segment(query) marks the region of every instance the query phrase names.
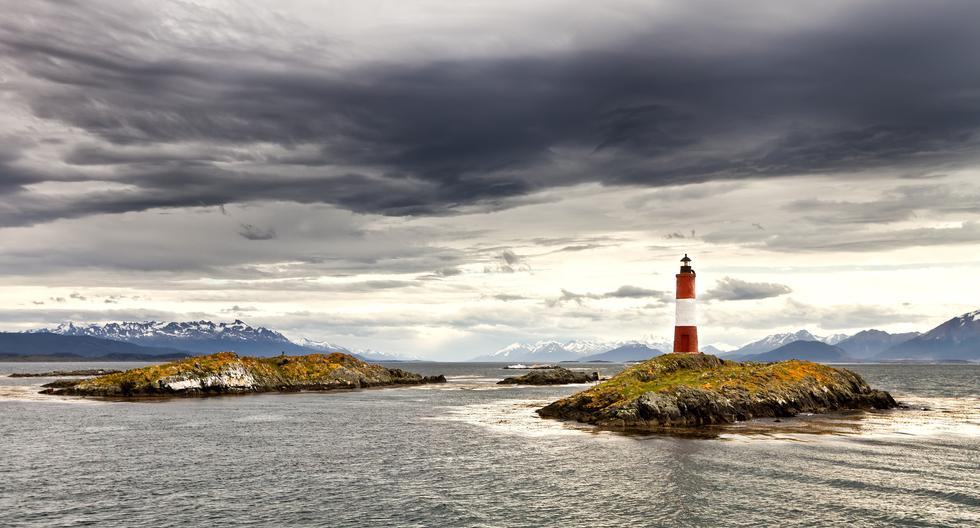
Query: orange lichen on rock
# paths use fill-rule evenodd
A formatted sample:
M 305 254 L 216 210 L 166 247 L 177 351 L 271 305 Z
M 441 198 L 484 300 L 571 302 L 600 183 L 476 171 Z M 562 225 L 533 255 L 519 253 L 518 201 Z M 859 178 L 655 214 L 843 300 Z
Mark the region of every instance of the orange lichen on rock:
M 858 375 L 850 371 L 810 362 L 796 360 L 767 364 L 726 361 L 710 355 L 666 354 L 630 367 L 603 383 L 548 405 L 537 412 L 544 417 L 567 419 L 613 427 L 656 428 L 727 423 L 763 416 L 791 416 L 801 412 L 823 412 L 846 409 L 895 407 L 896 403 L 888 393 L 871 389 Z
M 231 351 L 184 359 L 169 363 L 139 368 L 80 381 L 71 386 L 47 389 L 45 393 L 100 396 L 117 396 L 204 395 L 232 393 L 308 390 L 322 390 L 444 382 L 444 377 L 427 377 L 363 361 L 346 354 L 338 353 L 260 358 L 239 356 Z

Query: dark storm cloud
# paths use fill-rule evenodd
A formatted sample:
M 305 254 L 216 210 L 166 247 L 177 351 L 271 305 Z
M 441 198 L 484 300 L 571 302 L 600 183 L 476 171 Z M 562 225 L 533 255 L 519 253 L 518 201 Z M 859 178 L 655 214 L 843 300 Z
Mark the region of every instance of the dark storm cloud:
M 791 293 L 792 289 L 788 286 L 776 283 L 755 283 L 729 277 L 724 277 L 718 281 L 714 287 L 700 297 L 706 300 L 751 300 L 769 298 Z
M 669 20 L 649 20 L 650 31 L 608 44 L 561 51 L 460 59 L 405 60 L 340 67 L 284 31 L 259 40 L 284 39 L 267 46 L 248 45 L 248 39 L 200 43 L 153 31 L 159 14 L 118 3 L 28 3 L 0 21 L 0 53 L 17 73 L 4 88 L 46 122 L 67 124 L 89 135 L 92 144 L 79 144 L 61 154 L 73 172 L 133 186 L 80 200 L 34 196 L 21 185 L 56 177 L 34 172 L 18 151 L 0 156 L 0 172 L 14 176 L 0 179 L 0 225 L 20 225 L 92 214 L 261 200 L 331 203 L 354 211 L 401 215 L 447 214 L 463 204 L 493 204 L 540 189 L 589 181 L 656 186 L 726 179 L 822 173 L 857 173 L 874 169 L 932 171 L 975 158 L 980 117 L 980 60 L 979 3 L 868 2 L 784 31 L 738 25 L 748 11 L 764 19 L 772 5 L 699 3 Z M 234 30 L 234 19 L 215 18 L 213 31 Z

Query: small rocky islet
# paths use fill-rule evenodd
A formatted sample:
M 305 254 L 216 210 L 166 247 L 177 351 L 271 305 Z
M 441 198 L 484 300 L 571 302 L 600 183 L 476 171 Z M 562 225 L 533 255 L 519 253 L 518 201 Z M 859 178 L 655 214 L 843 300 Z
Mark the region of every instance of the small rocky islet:
M 556 367 L 547 369 L 536 369 L 521 376 L 507 377 L 496 384 L 503 385 L 513 384 L 518 385 L 552 385 L 586 383 L 598 380 L 598 374 L 594 373 L 576 372 L 563 367 Z
M 232 352 L 222 352 L 215 354 L 144 367 L 82 380 L 60 380 L 45 386 L 44 394 L 129 398 L 171 396 L 199 396 L 269 392 L 321 391 L 438 383 L 445 383 L 445 376 L 424 376 L 402 370 L 369 363 L 344 353 L 316 354 L 263 358 L 240 356 Z
M 583 422 L 607 428 L 630 430 L 657 430 L 727 424 L 762 417 L 790 417 L 802 413 L 823 413 L 856 409 L 887 409 L 899 406 L 889 393 L 871 388 L 859 375 L 848 370 L 800 360 L 764 364 L 729 361 L 705 354 L 666 354 L 631 366 L 603 383 L 554 402 L 536 411 L 541 417 Z

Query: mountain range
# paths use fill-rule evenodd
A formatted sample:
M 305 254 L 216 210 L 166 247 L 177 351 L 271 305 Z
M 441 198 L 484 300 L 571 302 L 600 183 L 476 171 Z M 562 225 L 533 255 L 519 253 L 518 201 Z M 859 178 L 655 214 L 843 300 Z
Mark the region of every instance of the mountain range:
M 844 334 L 837 334 L 826 337 L 818 337 L 804 329 L 793 333 L 783 333 L 773 334 L 754 342 L 745 345 L 740 348 L 730 352 L 725 353 L 722 355 L 733 357 L 742 357 L 757 354 L 765 353 L 796 341 L 807 341 L 820 342 L 832 345 L 836 345 L 849 337 Z
M 775 334 L 728 353 L 724 357 L 737 360 L 770 361 L 792 357 L 816 361 L 833 362 L 872 361 L 980 361 L 980 309 L 952 318 L 923 334 L 913 332 L 892 334 L 879 330 L 866 330 L 836 342 L 836 346 L 811 334 L 805 330 L 790 334 Z
M 793 359 L 803 359 L 816 362 L 831 363 L 848 362 L 854 360 L 840 347 L 819 341 L 805 340 L 797 340 L 781 346 L 770 351 L 737 357 L 742 361 L 771 362 Z
M 622 361 L 629 361 L 651 357 L 650 355 L 640 358 L 634 356 L 645 354 L 647 350 L 659 351 L 672 349 L 672 344 L 663 339 L 652 338 L 642 341 L 625 341 L 611 342 L 580 340 L 575 340 L 562 342 L 553 340 L 540 341 L 533 343 L 514 343 L 489 354 L 475 357 L 471 361 L 492 361 L 549 362 L 570 361 L 613 360 L 600 357 L 601 355 L 616 349 L 626 347 L 624 350 L 635 350 L 635 354 L 631 355 L 624 352 Z
M 910 360 L 980 360 L 980 309 L 951 319 L 927 332 L 895 345 L 880 353 L 877 357 L 881 359 Z
M 51 333 L 0 333 L 0 360 L 9 361 L 13 360 L 22 361 L 34 360 L 41 361 L 139 361 L 180 359 L 191 355 L 187 351 L 161 347 L 151 347 L 89 336 L 70 336 Z
M 119 353 L 119 342 L 140 347 L 126 352 L 131 355 L 153 356 L 160 354 L 204 355 L 224 351 L 233 351 L 242 355 L 271 356 L 280 354 L 299 355 L 320 352 L 344 352 L 369 361 L 400 361 L 413 359 L 370 351 L 354 350 L 330 343 L 304 340 L 297 344 L 279 332 L 263 327 L 252 327 L 240 319 L 230 323 L 203 321 L 180 322 L 115 322 L 104 324 L 77 325 L 71 322 L 61 324 L 55 327 L 29 331 L 19 335 L 75 337 L 102 340 L 102 349 Z M 36 339 L 30 345 L 24 340 L 11 341 L 22 348 L 8 348 L 9 355 L 19 350 L 19 355 L 36 355 L 53 351 Z M 97 342 L 81 340 L 78 342 L 92 344 Z
M 579 358 L 578 361 L 585 362 L 594 362 L 601 361 L 618 362 L 639 361 L 648 359 L 652 357 L 664 354 L 665 352 L 659 349 L 653 348 L 641 343 L 633 343 L 620 346 L 608 351 Z
M 262 327 L 252 327 L 239 319 L 231 323 L 204 321 L 176 322 L 128 322 L 82 325 L 67 323 L 51 328 L 19 333 L 0 333 L 0 358 L 95 359 L 165 359 L 231 350 L 245 355 L 270 356 L 281 353 L 296 354 L 340 351 L 371 361 L 411 361 L 419 358 L 399 356 L 370 350 L 354 350 L 328 342 L 306 340 L 292 341 L 279 332 Z M 923 334 L 914 332 L 893 334 L 875 329 L 867 330 L 848 336 L 840 334 L 820 338 L 806 330 L 771 335 L 729 352 L 723 352 L 709 345 L 701 351 L 731 359 L 767 361 L 771 358 L 790 356 L 818 361 L 980 361 L 980 309 L 951 319 Z M 584 361 L 638 361 L 673 350 L 672 343 L 664 339 L 648 338 L 643 340 L 606 342 L 585 340 L 514 343 L 491 354 L 475 357 L 472 361 L 535 362 Z

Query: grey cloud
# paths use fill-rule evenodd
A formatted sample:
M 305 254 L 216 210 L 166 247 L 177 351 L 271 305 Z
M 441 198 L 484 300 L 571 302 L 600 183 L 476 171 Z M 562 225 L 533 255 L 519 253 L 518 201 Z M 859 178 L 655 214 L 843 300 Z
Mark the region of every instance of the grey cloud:
M 744 328 L 766 330 L 792 325 L 797 327 L 818 326 L 825 330 L 863 329 L 898 323 L 930 321 L 935 315 L 926 315 L 905 309 L 899 310 L 886 306 L 854 304 L 822 306 L 811 305 L 788 298 L 775 309 L 748 310 L 743 308 L 736 310 L 726 310 L 718 307 L 704 312 L 705 322 L 710 325 L 729 328 Z
M 502 251 L 501 257 L 507 265 L 513 266 L 522 262 L 522 258 L 514 253 L 515 252 L 508 250 Z
M 755 283 L 729 277 L 722 277 L 714 287 L 700 297 L 706 300 L 752 300 L 769 298 L 791 293 L 792 289 L 788 286 L 776 283 Z
M 792 230 L 760 238 L 750 236 L 743 232 L 719 232 L 712 235 L 708 240 L 715 243 L 727 243 L 736 242 L 746 246 L 781 252 L 867 252 L 884 251 L 912 247 L 924 247 L 946 245 L 970 245 L 980 242 L 980 223 L 973 221 L 967 221 L 958 226 L 893 229 L 886 231 L 876 231 L 857 229 L 846 231 L 834 231 L 813 228 Z
M 976 187 L 959 185 L 955 187 L 947 184 L 902 186 L 891 189 L 878 199 L 860 202 L 856 201 L 835 201 L 812 198 L 794 201 L 784 206 L 784 210 L 803 214 L 807 221 L 820 224 L 852 224 L 893 223 L 915 218 L 917 212 L 928 211 L 935 213 L 980 213 L 980 192 Z
M 751 10 L 764 18 L 770 11 L 767 2 L 734 5 L 698 2 L 663 19 L 648 21 L 653 30 L 592 46 L 540 53 L 338 66 L 281 27 L 253 45 L 243 38 L 222 43 L 214 34 L 242 35 L 234 17 L 198 21 L 215 26 L 206 43 L 168 33 L 152 6 L 92 2 L 78 3 L 24 3 L 0 23 L 0 49 L 16 73 L 15 95 L 42 120 L 74 126 L 97 144 L 73 146 L 57 161 L 71 164 L 72 178 L 110 179 L 133 187 L 80 201 L 35 196 L 19 183 L 5 185 L 14 212 L 0 215 L 3 225 L 17 225 L 92 214 L 265 199 L 334 204 L 354 211 L 401 215 L 447 214 L 468 203 L 495 207 L 536 190 L 584 182 L 659 186 L 715 180 L 845 172 L 851 177 L 873 169 L 931 172 L 976 159 L 980 114 L 975 97 L 980 57 L 962 51 L 980 46 L 975 24 L 980 8 L 976 2 L 877 2 L 838 6 L 839 14 L 817 17 L 791 31 L 761 31 L 745 25 L 731 10 Z M 27 167 L 19 151 L 3 160 L 24 184 L 54 178 Z M 261 145 L 277 145 L 279 152 L 251 152 Z
M 665 297 L 667 294 L 661 291 L 648 289 L 635 286 L 624 285 L 614 291 L 605 294 L 604 297 L 611 298 L 632 298 Z
M 576 293 L 565 289 L 561 289 L 561 294 L 558 298 L 546 300 L 546 305 L 554 307 L 569 302 L 580 304 L 587 299 L 627 298 L 628 299 L 651 298 L 658 298 L 662 302 L 669 300 L 670 296 L 666 292 L 642 288 L 636 286 L 624 285 L 613 291 L 602 293 Z
M 494 299 L 505 302 L 508 302 L 529 299 L 526 297 L 521 295 L 509 294 L 497 294 L 490 296 Z
M 239 231 L 239 235 L 246 239 L 255 241 L 270 240 L 277 238 L 277 234 L 274 228 L 261 228 L 251 224 L 241 223 Z
M 514 273 L 520 271 L 531 271 L 531 267 L 523 256 L 517 254 L 509 249 L 504 249 L 497 257 L 498 262 L 492 265 L 484 266 L 484 273 Z
M 599 248 L 604 246 L 600 244 L 584 244 L 580 245 L 566 246 L 556 251 L 557 252 L 579 252 Z

